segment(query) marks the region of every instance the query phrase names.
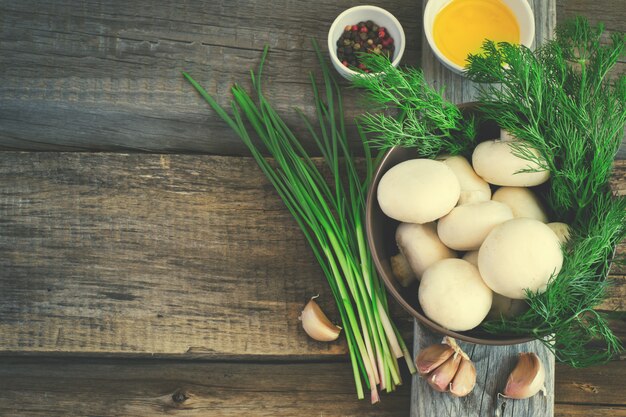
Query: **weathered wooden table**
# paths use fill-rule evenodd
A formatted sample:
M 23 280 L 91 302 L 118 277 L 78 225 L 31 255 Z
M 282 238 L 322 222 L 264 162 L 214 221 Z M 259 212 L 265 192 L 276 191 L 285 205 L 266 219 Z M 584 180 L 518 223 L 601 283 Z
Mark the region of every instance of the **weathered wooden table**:
M 271 98 L 295 126 L 294 104 L 312 114 L 306 73 L 317 65 L 308 39 L 315 38 L 322 44 L 333 17 L 355 3 L 347 1 L 169 1 L 0 1 L 0 308 L 0 416 L 107 415 L 132 416 L 174 415 L 221 416 L 330 416 L 408 416 L 410 381 L 374 407 L 356 400 L 344 343 L 321 344 L 309 340 L 296 319 L 307 298 L 320 292 L 322 306 L 337 317 L 327 285 L 294 221 L 233 133 L 206 106 L 179 75 L 181 70 L 189 71 L 225 104 L 231 83 L 245 81 L 266 43 L 272 50 L 266 73 Z M 615 361 L 605 366 L 579 370 L 556 365 L 556 416 L 626 416 L 626 361 Z M 559 3 L 558 19 L 580 13 L 605 22 L 610 30 L 626 30 L 626 9 L 622 0 L 571 1 Z M 373 1 L 397 15 L 408 37 L 404 63 L 420 65 L 421 48 L 420 1 Z M 615 268 L 612 277 L 616 285 L 601 309 L 625 311 L 626 269 Z M 411 319 L 394 304 L 393 312 L 409 344 L 413 331 Z M 617 161 L 614 187 L 626 193 L 626 162 Z M 355 92 L 347 92 L 349 115 L 359 113 Z M 622 315 L 612 323 L 622 337 L 626 339 L 626 322 Z

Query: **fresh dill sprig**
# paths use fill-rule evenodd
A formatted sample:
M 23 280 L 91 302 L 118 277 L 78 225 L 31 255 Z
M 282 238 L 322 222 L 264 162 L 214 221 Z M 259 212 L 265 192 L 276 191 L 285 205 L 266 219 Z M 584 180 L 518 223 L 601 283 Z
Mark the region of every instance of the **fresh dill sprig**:
M 361 117 L 366 133 L 375 133 L 376 137 L 371 142 L 383 149 L 399 146 L 416 148 L 419 156 L 433 158 L 443 153 L 469 155 L 475 146 L 476 128 L 474 118 L 465 118 L 459 107 L 443 98 L 443 91 L 438 91 L 427 84 L 421 70 L 407 67 L 402 69 L 394 68 L 384 55 L 360 54 L 361 61 L 376 75 L 364 74 L 353 78 L 353 85 L 366 91 L 368 101 L 376 105 L 377 109 L 384 112 L 367 113 Z
M 467 74 L 470 79 L 483 83 L 479 89 L 480 109 L 487 118 L 495 121 L 514 136 L 524 140 L 539 151 L 551 173 L 551 191 L 547 201 L 560 221 L 571 222 L 584 213 L 598 195 L 605 192 L 612 169 L 613 160 L 623 138 L 626 119 L 626 74 L 611 82 L 606 75 L 624 53 L 624 33 L 613 33 L 609 44 L 602 44 L 603 27 L 592 28 L 586 19 L 580 17 L 559 26 L 555 40 L 548 42 L 534 52 L 523 46 L 486 41 L 481 54 L 469 56 Z M 525 159 L 538 159 L 530 154 L 520 154 Z
M 621 342 L 611 331 L 603 314 L 592 309 L 605 299 L 609 283 L 606 279 L 616 245 L 626 236 L 626 196 L 613 196 L 608 185 L 614 158 L 623 138 L 626 121 L 626 75 L 611 81 L 607 76 L 620 57 L 624 55 L 625 37 L 623 33 L 613 33 L 609 44 L 601 42 L 603 26 L 592 28 L 584 18 L 577 18 L 558 27 L 556 39 L 547 43 L 534 52 L 525 47 L 503 43 L 485 42 L 482 53 L 470 56 L 467 74 L 470 79 L 483 83 L 479 89 L 480 110 L 486 117 L 539 151 L 542 158 L 538 158 L 521 145 L 513 150 L 522 158 L 535 162 L 544 161 L 540 169 L 550 169 L 551 175 L 546 199 L 554 218 L 572 225 L 573 237 L 565 249 L 564 263 L 560 273 L 551 279 L 545 292 L 526 294 L 531 309 L 519 317 L 484 323 L 484 329 L 499 333 L 532 334 L 544 341 L 560 361 L 579 367 L 605 362 L 622 350 Z

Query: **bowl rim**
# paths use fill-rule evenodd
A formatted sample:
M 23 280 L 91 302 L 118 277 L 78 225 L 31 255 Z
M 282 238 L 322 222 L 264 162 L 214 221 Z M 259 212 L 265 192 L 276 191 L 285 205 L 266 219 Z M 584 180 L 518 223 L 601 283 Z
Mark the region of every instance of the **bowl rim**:
M 397 67 L 402 59 L 405 50 L 406 38 L 402 25 L 395 16 L 385 9 L 377 6 L 369 5 L 360 5 L 346 9 L 335 18 L 329 29 L 327 37 L 327 45 L 330 57 L 334 64 L 341 67 L 350 77 L 355 76 L 363 76 L 363 74 L 345 67 L 338 59 L 336 51 L 336 40 L 334 40 L 332 35 L 338 25 L 339 20 L 353 12 L 361 10 L 368 10 L 378 12 L 384 15 L 390 19 L 400 32 L 400 37 L 399 48 L 398 45 L 398 40 L 394 40 L 394 44 L 398 47 L 395 52 L 396 56 L 392 62 L 392 66 Z M 377 73 L 372 73 L 370 75 L 374 75 Z
M 381 178 L 391 167 L 388 167 L 383 173 L 383 168 L 388 160 L 400 146 L 394 146 L 385 153 L 375 170 L 367 194 L 366 205 L 365 224 L 368 246 L 378 273 L 383 280 L 386 287 L 396 301 L 412 316 L 420 322 L 436 332 L 461 340 L 477 344 L 490 345 L 511 345 L 529 342 L 535 339 L 530 336 L 516 336 L 511 338 L 495 339 L 485 339 L 461 333 L 447 329 L 436 323 L 418 311 L 410 304 L 407 301 L 398 290 L 393 279 L 386 274 L 380 258 L 375 250 L 376 247 L 372 233 L 374 221 L 374 208 L 378 204 L 376 196 L 376 190 Z M 469 102 L 456 105 L 462 109 L 467 109 L 476 108 L 478 102 Z
M 433 20 L 436 13 L 432 10 L 435 6 L 435 1 L 429 0 L 424 8 L 422 22 L 423 31 L 431 50 L 437 59 L 451 70 L 461 75 L 465 75 L 465 67 L 457 64 L 453 62 L 442 53 L 436 45 L 431 31 L 426 31 L 426 19 L 433 15 Z M 530 48 L 534 42 L 535 36 L 535 20 L 534 13 L 527 0 L 520 0 L 521 5 L 530 18 L 529 21 L 529 38 L 525 39 L 520 39 L 520 44 Z M 447 0 L 442 7 L 443 8 L 453 0 Z

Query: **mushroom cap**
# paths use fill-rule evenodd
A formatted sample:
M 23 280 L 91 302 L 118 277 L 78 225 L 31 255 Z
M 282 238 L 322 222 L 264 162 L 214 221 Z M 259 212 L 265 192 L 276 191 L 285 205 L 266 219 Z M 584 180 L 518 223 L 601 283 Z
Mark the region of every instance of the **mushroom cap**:
M 571 233 L 570 227 L 566 223 L 558 222 L 551 222 L 546 225 L 555 233 L 561 244 L 565 244 L 569 240 Z
M 548 217 L 539 198 L 530 189 L 522 187 L 507 187 L 506 186 L 498 189 L 493 195 L 492 200 L 501 202 L 509 206 L 511 209 L 515 218 L 523 217 L 536 219 L 544 223 L 548 223 Z
M 502 223 L 513 218 L 512 210 L 505 204 L 495 201 L 484 201 L 455 207 L 451 212 L 439 220 L 437 230 L 439 237 L 444 244 L 452 249 L 465 251 L 479 249 L 482 243 L 492 229 Z
M 461 259 L 465 260 L 475 266 L 478 267 L 478 250 L 474 250 L 476 251 L 470 251 L 466 253 L 465 254 Z
M 488 319 L 499 320 L 503 317 L 508 318 L 513 318 L 523 313 L 529 309 L 529 306 L 524 299 L 512 299 L 494 292 L 493 295 L 492 306 L 487 316 Z
M 396 230 L 396 242 L 400 251 L 406 258 L 411 268 L 419 279 L 425 270 L 435 262 L 443 259 L 456 257 L 456 253 L 444 245 L 439 238 L 436 231 L 436 227 L 434 222 L 431 222 L 423 224 L 401 223 Z
M 444 156 L 440 158 L 446 165 L 450 167 L 457 177 L 460 183 L 461 191 L 458 205 L 487 201 L 491 200 L 491 189 L 488 183 L 476 174 L 467 159 L 462 156 L 457 155 L 455 156 Z
M 426 316 L 442 326 L 454 331 L 462 331 L 471 329 L 479 325 L 488 313 L 492 303 L 492 292 L 484 283 L 477 268 L 468 262 L 461 259 L 443 259 L 430 266 L 424 273 L 420 283 L 418 296 L 420 304 Z
M 483 142 L 476 146 L 472 156 L 472 164 L 474 169 L 477 174 L 489 183 L 504 186 L 519 186 L 526 187 L 539 185 L 547 181 L 550 176 L 550 172 L 545 170 L 534 172 L 519 172 L 526 169 L 532 169 L 539 170 L 540 166 L 533 162 L 519 157 L 514 154 L 516 147 L 523 147 L 529 152 L 533 153 L 536 157 L 540 157 L 539 151 L 529 146 L 526 142 L 519 140 L 495 140 Z
M 496 293 L 515 299 L 525 299 L 525 288 L 535 292 L 543 292 L 551 276 L 560 273 L 563 261 L 563 255 L 560 244 L 556 235 L 547 225 L 535 219 L 523 218 L 516 218 L 503 223 L 495 227 L 489 234 L 481 246 L 478 255 L 478 265 L 480 274 L 487 285 Z
M 413 159 L 401 163 L 393 167 L 383 175 L 378 186 L 377 193 L 378 202 L 383 212 L 391 218 L 404 222 L 421 224 L 436 220 L 449 212 L 456 204 L 460 195 L 460 184 L 454 172 L 442 162 L 426 159 Z

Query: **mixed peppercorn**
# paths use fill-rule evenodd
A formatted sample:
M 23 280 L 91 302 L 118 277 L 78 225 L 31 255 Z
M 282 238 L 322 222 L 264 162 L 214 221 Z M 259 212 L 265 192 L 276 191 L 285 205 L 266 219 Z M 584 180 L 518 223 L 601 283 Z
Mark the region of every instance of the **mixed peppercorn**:
M 369 19 L 368 21 L 362 21 L 354 25 L 347 25 L 337 42 L 337 56 L 344 66 L 349 67 L 357 68 L 369 73 L 370 71 L 364 64 L 360 62 L 357 54 L 360 52 L 383 54 L 390 58 L 395 50 L 394 39 L 389 35 L 384 27 L 380 27 Z

